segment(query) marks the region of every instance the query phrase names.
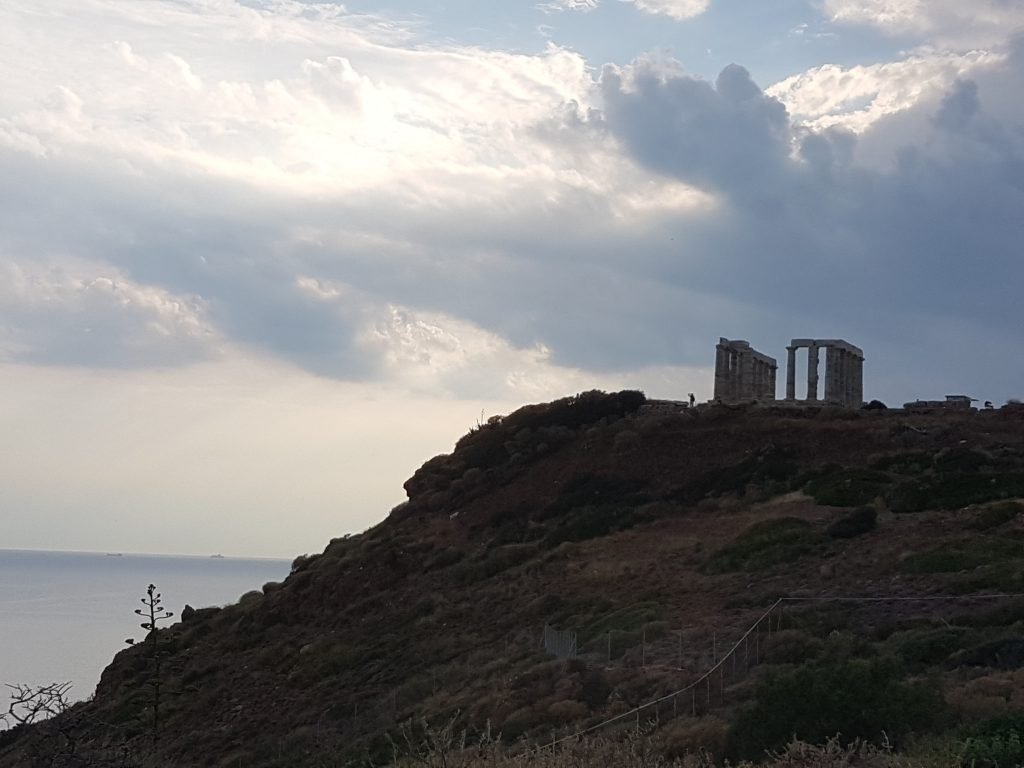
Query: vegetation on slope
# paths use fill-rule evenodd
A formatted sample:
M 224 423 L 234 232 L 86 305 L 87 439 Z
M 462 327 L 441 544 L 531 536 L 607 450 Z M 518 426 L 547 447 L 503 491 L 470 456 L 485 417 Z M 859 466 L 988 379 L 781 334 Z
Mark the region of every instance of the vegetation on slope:
M 506 745 L 543 742 L 595 725 L 685 687 L 737 647 L 700 697 L 673 698 L 600 731 L 610 737 L 650 715 L 672 722 L 657 731 L 658 754 L 681 755 L 703 748 L 716 757 L 758 759 L 798 737 L 817 742 L 841 732 L 840 745 L 857 738 L 906 750 L 954 734 L 983 750 L 1012 752 L 1012 728 L 985 723 L 1014 722 L 1024 705 L 1024 610 L 1015 602 L 977 594 L 1016 590 L 1024 575 L 1024 531 L 1015 479 L 1024 472 L 1024 416 L 1014 408 L 989 413 L 916 415 L 789 408 L 677 410 L 646 406 L 640 393 L 586 393 L 480 424 L 448 454 L 431 459 L 405 484 L 409 499 L 379 525 L 360 535 L 335 539 L 319 554 L 297 558 L 290 576 L 227 607 L 182 611 L 180 623 L 159 631 L 162 661 L 161 748 L 166 764 L 178 766 L 284 766 L 387 763 L 409 719 L 447 724 L 475 739 L 489 732 Z M 145 687 L 153 668 L 142 646 L 123 650 L 104 673 L 93 701 L 75 706 L 55 723 L 89 722 L 81 745 L 94 751 L 122 744 L 143 755 L 152 698 Z M 45 740 L 45 730 L 28 728 L 0 742 L 0 766 L 18 765 Z M 562 661 L 546 654 L 539 642 L 545 625 L 576 631 L 580 658 Z M 759 631 L 736 643 L 782 595 L 793 599 Z

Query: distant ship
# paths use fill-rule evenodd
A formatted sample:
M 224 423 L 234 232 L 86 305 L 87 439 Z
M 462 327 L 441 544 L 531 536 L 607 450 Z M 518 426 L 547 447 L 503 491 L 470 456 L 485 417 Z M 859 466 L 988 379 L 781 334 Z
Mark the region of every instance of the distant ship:
M 107 552 L 109 553 L 104 553 L 109 557 L 122 557 L 124 553 L 113 553 Z
M 221 554 L 214 554 L 209 557 L 216 559 L 224 559 L 224 556 Z

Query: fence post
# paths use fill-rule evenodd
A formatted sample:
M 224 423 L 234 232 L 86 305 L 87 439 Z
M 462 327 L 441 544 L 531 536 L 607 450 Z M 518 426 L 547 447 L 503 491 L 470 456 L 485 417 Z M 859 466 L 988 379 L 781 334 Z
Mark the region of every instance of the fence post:
M 711 688 L 710 675 L 706 678 L 707 688 L 707 703 L 708 709 L 710 709 L 711 701 Z
M 692 708 L 692 712 L 693 716 L 696 716 L 695 690 L 695 687 L 691 688 Z
M 673 696 L 673 718 L 676 718 L 678 715 L 677 699 L 678 697 L 677 696 Z
M 713 630 L 713 653 L 712 664 L 717 663 L 717 632 Z
M 721 703 L 724 704 L 724 665 L 719 666 L 720 678 L 720 687 Z
M 646 663 L 646 628 L 642 629 L 641 654 L 641 668 L 645 667 Z

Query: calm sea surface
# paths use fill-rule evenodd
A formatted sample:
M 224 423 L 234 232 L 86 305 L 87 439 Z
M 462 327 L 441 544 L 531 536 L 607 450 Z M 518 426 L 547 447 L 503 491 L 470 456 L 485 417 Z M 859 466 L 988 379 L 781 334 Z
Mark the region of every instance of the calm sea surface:
M 80 700 L 92 694 L 101 672 L 129 637 L 140 639 L 146 633 L 139 627 L 140 619 L 133 613 L 150 582 L 156 585 L 166 608 L 178 617 L 186 602 L 196 608 L 235 602 L 239 596 L 270 581 L 282 581 L 290 569 L 290 561 L 225 558 L 44 552 L 0 550 L 0 683 L 24 683 L 73 682 L 72 697 Z M 0 702 L 6 701 L 6 691 L 0 687 Z

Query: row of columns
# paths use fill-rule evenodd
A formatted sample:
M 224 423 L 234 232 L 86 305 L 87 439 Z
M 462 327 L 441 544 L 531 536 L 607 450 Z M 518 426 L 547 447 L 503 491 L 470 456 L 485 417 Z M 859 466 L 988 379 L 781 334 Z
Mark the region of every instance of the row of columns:
M 714 399 L 729 402 L 760 400 L 765 401 L 775 400 L 777 365 L 775 360 L 756 351 L 745 341 L 721 338 L 716 349 L 716 363 L 714 387 Z
M 807 381 L 807 402 L 818 402 L 819 383 L 820 349 L 826 348 L 824 402 L 835 403 L 850 407 L 860 407 L 863 403 L 863 369 L 864 355 L 860 349 L 841 340 L 794 340 L 787 348 L 786 400 L 796 400 L 796 353 L 799 348 L 808 348 Z

